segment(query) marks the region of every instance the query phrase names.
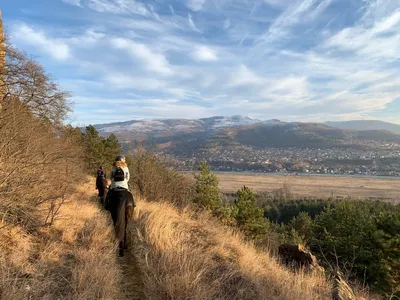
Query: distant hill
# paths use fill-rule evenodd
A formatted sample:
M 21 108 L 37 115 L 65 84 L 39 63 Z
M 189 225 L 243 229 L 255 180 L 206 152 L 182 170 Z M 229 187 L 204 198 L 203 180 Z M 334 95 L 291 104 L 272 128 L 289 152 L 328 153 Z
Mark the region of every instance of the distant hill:
M 324 148 L 337 147 L 349 147 L 356 148 L 373 147 L 383 143 L 391 142 L 400 143 L 400 135 L 384 130 L 367 130 L 361 131 L 341 129 L 318 123 L 301 123 L 297 122 L 289 123 L 279 122 L 281 123 L 270 124 L 260 123 L 255 125 L 224 128 L 220 130 L 206 142 L 207 147 L 244 145 L 262 148 L 267 147 L 281 148 L 290 147 Z
M 333 122 L 329 122 L 323 123 L 326 125 L 342 129 L 357 130 L 384 130 L 391 131 L 395 133 L 400 134 L 400 125 L 395 124 L 376 120 L 352 120 L 354 121 Z
M 105 124 L 98 124 L 93 126 L 101 133 L 120 133 L 127 132 L 148 133 L 150 132 L 160 134 L 162 133 L 170 135 L 171 133 L 205 131 L 215 130 L 219 128 L 227 127 L 248 125 L 262 123 L 263 121 L 258 120 L 247 117 L 237 115 L 229 117 L 217 116 L 208 118 L 194 119 L 165 119 L 143 120 L 135 120 Z
M 169 119 L 147 120 L 136 120 L 115 123 L 94 125 L 101 135 L 106 136 L 113 133 L 126 145 L 136 146 L 140 144 L 160 150 L 167 149 L 176 154 L 186 154 L 190 152 L 218 147 L 229 147 L 233 149 L 238 146 L 248 146 L 261 148 L 270 147 L 280 148 L 291 147 L 314 148 L 348 147 L 357 148 L 379 147 L 381 144 L 391 142 L 400 143 L 400 135 L 386 129 L 371 129 L 373 122 L 367 121 L 353 121 L 368 124 L 360 130 L 345 129 L 328 125 L 334 123 L 317 123 L 283 122 L 277 119 L 262 121 L 242 116 L 227 117 L 217 116 L 208 118 L 196 119 Z M 392 130 L 399 126 L 398 132 L 400 132 L 400 126 L 394 124 L 379 122 L 374 124 L 391 126 Z M 353 124 L 350 122 L 337 122 L 338 126 L 345 124 Z

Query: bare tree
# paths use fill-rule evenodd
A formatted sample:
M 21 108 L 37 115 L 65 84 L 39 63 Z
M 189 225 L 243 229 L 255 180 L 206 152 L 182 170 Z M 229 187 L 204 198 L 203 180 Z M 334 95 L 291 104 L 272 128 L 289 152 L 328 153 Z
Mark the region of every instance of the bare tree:
M 35 116 L 46 119 L 55 124 L 65 119 L 70 109 L 69 93 L 60 90 L 58 85 L 52 81 L 51 76 L 45 72 L 42 66 L 34 60 L 29 58 L 22 52 L 11 45 L 4 34 L 0 36 L 0 88 L 1 104 L 13 97 L 17 97 L 21 103 L 26 104 Z M 5 51 L 5 58 L 2 57 Z

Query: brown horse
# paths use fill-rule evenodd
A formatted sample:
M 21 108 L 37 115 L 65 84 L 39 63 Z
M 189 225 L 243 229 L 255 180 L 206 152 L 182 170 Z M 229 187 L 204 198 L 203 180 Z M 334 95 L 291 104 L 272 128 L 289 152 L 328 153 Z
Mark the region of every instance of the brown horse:
M 105 194 L 106 188 L 107 190 L 108 183 L 107 179 L 104 177 L 97 177 L 96 180 L 96 189 L 98 190 L 98 194 L 99 200 L 102 205 L 104 205 Z
M 132 193 L 125 189 L 117 189 L 109 190 L 106 200 L 105 207 L 106 210 L 110 211 L 113 221 L 115 229 L 115 233 L 119 247 L 119 255 L 122 256 L 124 255 L 124 250 L 126 250 L 128 246 L 127 243 L 127 236 L 126 232 L 127 226 L 129 219 L 132 219 L 135 205 L 134 199 Z

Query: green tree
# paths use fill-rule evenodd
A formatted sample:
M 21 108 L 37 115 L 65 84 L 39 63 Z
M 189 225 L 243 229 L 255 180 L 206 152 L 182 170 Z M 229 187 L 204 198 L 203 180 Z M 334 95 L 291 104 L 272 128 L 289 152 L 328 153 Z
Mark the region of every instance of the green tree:
M 257 240 L 262 240 L 264 236 L 268 231 L 269 227 L 269 223 L 264 217 L 263 210 L 256 205 L 256 198 L 254 194 L 248 187 L 244 186 L 243 188 L 237 191 L 237 198 L 234 203 L 237 209 L 236 220 L 239 227 L 249 236 Z
M 105 149 L 104 138 L 100 136 L 98 132 L 94 126 L 90 125 L 86 127 L 85 134 L 85 159 L 88 170 L 92 170 L 100 165 L 102 165 L 106 162 L 104 156 Z
M 316 253 L 323 253 L 325 257 L 332 265 L 350 273 L 349 275 L 355 275 L 361 280 L 365 280 L 373 289 L 389 295 L 400 288 L 400 273 L 399 269 L 400 263 L 400 217 L 399 208 L 385 203 L 370 203 L 363 201 L 344 201 L 335 204 L 327 209 L 315 219 L 314 234 L 310 242 L 311 246 Z
M 200 173 L 194 175 L 196 181 L 194 189 L 195 193 L 193 201 L 207 209 L 214 211 L 218 209 L 221 205 L 219 186 L 218 187 L 219 181 L 217 177 L 211 170 L 208 166 L 203 160 L 198 169 Z
M 114 134 L 111 134 L 104 142 L 105 153 L 104 154 L 104 158 L 107 163 L 112 162 L 114 161 L 115 157 L 122 154 L 122 148 L 117 138 Z
M 304 244 L 308 243 L 312 236 L 312 228 L 313 222 L 310 216 L 305 212 L 300 212 L 300 214 L 292 219 L 288 226 L 290 230 L 295 231 L 295 232 Z

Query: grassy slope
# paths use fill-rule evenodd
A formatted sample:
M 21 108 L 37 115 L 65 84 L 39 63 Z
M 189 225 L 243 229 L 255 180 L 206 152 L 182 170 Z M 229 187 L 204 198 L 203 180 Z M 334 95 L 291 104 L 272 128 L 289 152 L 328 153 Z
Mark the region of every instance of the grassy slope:
M 149 299 L 272 299 L 331 299 L 331 285 L 323 278 L 317 275 L 308 275 L 301 272 L 293 274 L 278 264 L 276 260 L 265 253 L 259 252 L 250 244 L 244 242 L 240 234 L 218 224 L 205 214 L 195 215 L 188 210 L 181 213 L 169 204 L 140 201 L 135 215 L 136 231 L 132 232 L 134 236 L 136 255 L 141 266 L 142 272 L 146 274 L 144 281 Z
M 115 253 L 112 228 L 109 224 L 105 213 L 101 212 L 98 206 L 89 200 L 94 193 L 93 182 L 84 185 L 73 195 L 61 209 L 60 214 L 54 225 L 50 227 L 44 228 L 33 234 L 24 232 L 19 227 L 7 227 L 0 230 L 0 298 L 5 300 L 28 299 L 119 299 L 119 282 L 121 274 Z M 0 227 L 5 224 L 0 223 Z

